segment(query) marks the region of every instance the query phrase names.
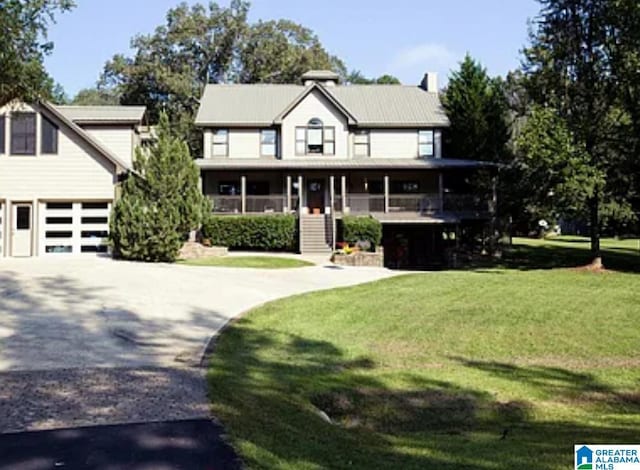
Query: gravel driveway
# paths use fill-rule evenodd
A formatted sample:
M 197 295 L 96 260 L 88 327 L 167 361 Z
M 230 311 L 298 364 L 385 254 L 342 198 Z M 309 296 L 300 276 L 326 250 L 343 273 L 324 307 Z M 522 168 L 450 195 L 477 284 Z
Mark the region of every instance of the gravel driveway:
M 282 270 L 239 269 L 119 262 L 104 258 L 35 259 L 6 259 L 0 261 L 0 432 L 97 424 L 195 418 L 207 415 L 206 389 L 201 368 L 195 367 L 210 337 L 230 319 L 253 307 L 270 300 L 310 291 L 352 285 L 388 277 L 394 274 L 386 269 L 319 266 Z

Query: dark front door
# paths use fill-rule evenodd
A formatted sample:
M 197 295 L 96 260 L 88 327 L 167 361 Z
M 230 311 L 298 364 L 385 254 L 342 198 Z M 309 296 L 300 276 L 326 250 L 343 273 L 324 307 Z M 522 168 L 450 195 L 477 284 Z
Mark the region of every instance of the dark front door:
M 324 198 L 325 194 L 324 187 L 324 181 L 320 179 L 309 179 L 307 185 L 307 206 L 310 213 L 324 213 L 325 202 Z

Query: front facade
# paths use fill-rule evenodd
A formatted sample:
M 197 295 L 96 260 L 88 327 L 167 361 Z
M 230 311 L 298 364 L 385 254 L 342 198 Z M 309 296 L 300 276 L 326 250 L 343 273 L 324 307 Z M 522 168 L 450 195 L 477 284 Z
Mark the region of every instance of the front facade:
M 330 252 L 339 237 L 340 219 L 345 215 L 372 215 L 383 223 L 389 265 L 427 265 L 434 252 L 442 251 L 442 241 L 465 224 L 486 221 L 491 217 L 491 199 L 479 200 L 471 195 L 470 182 L 485 163 L 443 156 L 442 133 L 449 123 L 438 97 L 435 74 L 427 74 L 420 87 L 392 85 L 340 86 L 336 75 L 325 70 L 304 74 L 301 85 L 208 85 L 204 93 L 196 122 L 204 131 L 203 158 L 196 161 L 201 168 L 203 191 L 212 199 L 214 212 L 221 214 L 255 214 L 294 213 L 300 216 L 300 249 L 304 252 Z
M 103 253 L 107 251 L 106 241 L 110 210 L 114 199 L 119 175 L 131 168 L 135 146 L 140 142 L 139 126 L 143 123 L 145 107 L 106 106 L 102 107 L 56 106 L 42 102 L 32 105 L 13 103 L 0 109 L 0 257 L 58 256 Z

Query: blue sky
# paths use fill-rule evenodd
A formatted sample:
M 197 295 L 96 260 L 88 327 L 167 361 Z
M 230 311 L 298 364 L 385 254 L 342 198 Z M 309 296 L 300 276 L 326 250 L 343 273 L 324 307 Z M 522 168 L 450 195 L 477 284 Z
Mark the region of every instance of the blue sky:
M 405 84 L 419 83 L 425 71 L 438 71 L 441 83 L 467 52 L 482 62 L 492 74 L 503 74 L 519 65 L 519 52 L 527 41 L 527 20 L 538 14 L 539 6 L 535 0 L 397 0 L 384 2 L 377 0 L 253 0 L 249 20 L 287 18 L 303 24 L 314 30 L 329 51 L 343 59 L 349 68 L 359 70 L 369 77 L 387 73 L 397 76 Z M 179 0 L 76 0 L 77 6 L 74 10 L 58 17 L 58 22 L 50 27 L 49 38 L 55 42 L 54 52 L 46 61 L 47 69 L 71 97 L 80 89 L 94 85 L 106 60 L 116 53 L 128 53 L 130 38 L 139 33 L 148 33 L 164 22 L 166 11 L 177 4 Z M 227 4 L 229 0 L 220 0 L 220 4 Z

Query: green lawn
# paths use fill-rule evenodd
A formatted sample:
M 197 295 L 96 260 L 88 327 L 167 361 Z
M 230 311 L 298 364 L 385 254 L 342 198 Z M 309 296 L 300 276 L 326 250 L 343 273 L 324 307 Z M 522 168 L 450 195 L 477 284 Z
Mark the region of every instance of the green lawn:
M 177 261 L 181 264 L 195 266 L 210 266 L 223 267 L 246 268 L 276 269 L 293 268 L 312 266 L 313 264 L 305 261 L 292 258 L 277 257 L 271 256 L 225 256 L 221 257 L 214 257 L 197 259 L 181 260 Z
M 235 446 L 251 468 L 290 468 L 507 469 L 520 468 L 565 469 L 573 464 L 573 443 L 634 443 L 640 435 L 640 358 L 636 357 L 640 340 L 640 275 L 632 273 L 640 258 L 626 243 L 607 243 L 604 262 L 610 252 L 626 255 L 615 262 L 627 272 L 593 273 L 564 269 L 535 269 L 535 259 L 545 268 L 551 267 L 550 256 L 562 267 L 588 256 L 580 242 L 567 241 L 518 243 L 503 262 L 511 268 L 414 274 L 360 286 L 308 294 L 270 303 L 249 313 L 221 335 L 210 365 L 209 380 L 213 411 L 226 427 Z M 316 410 L 323 409 L 335 424 L 326 423 Z

